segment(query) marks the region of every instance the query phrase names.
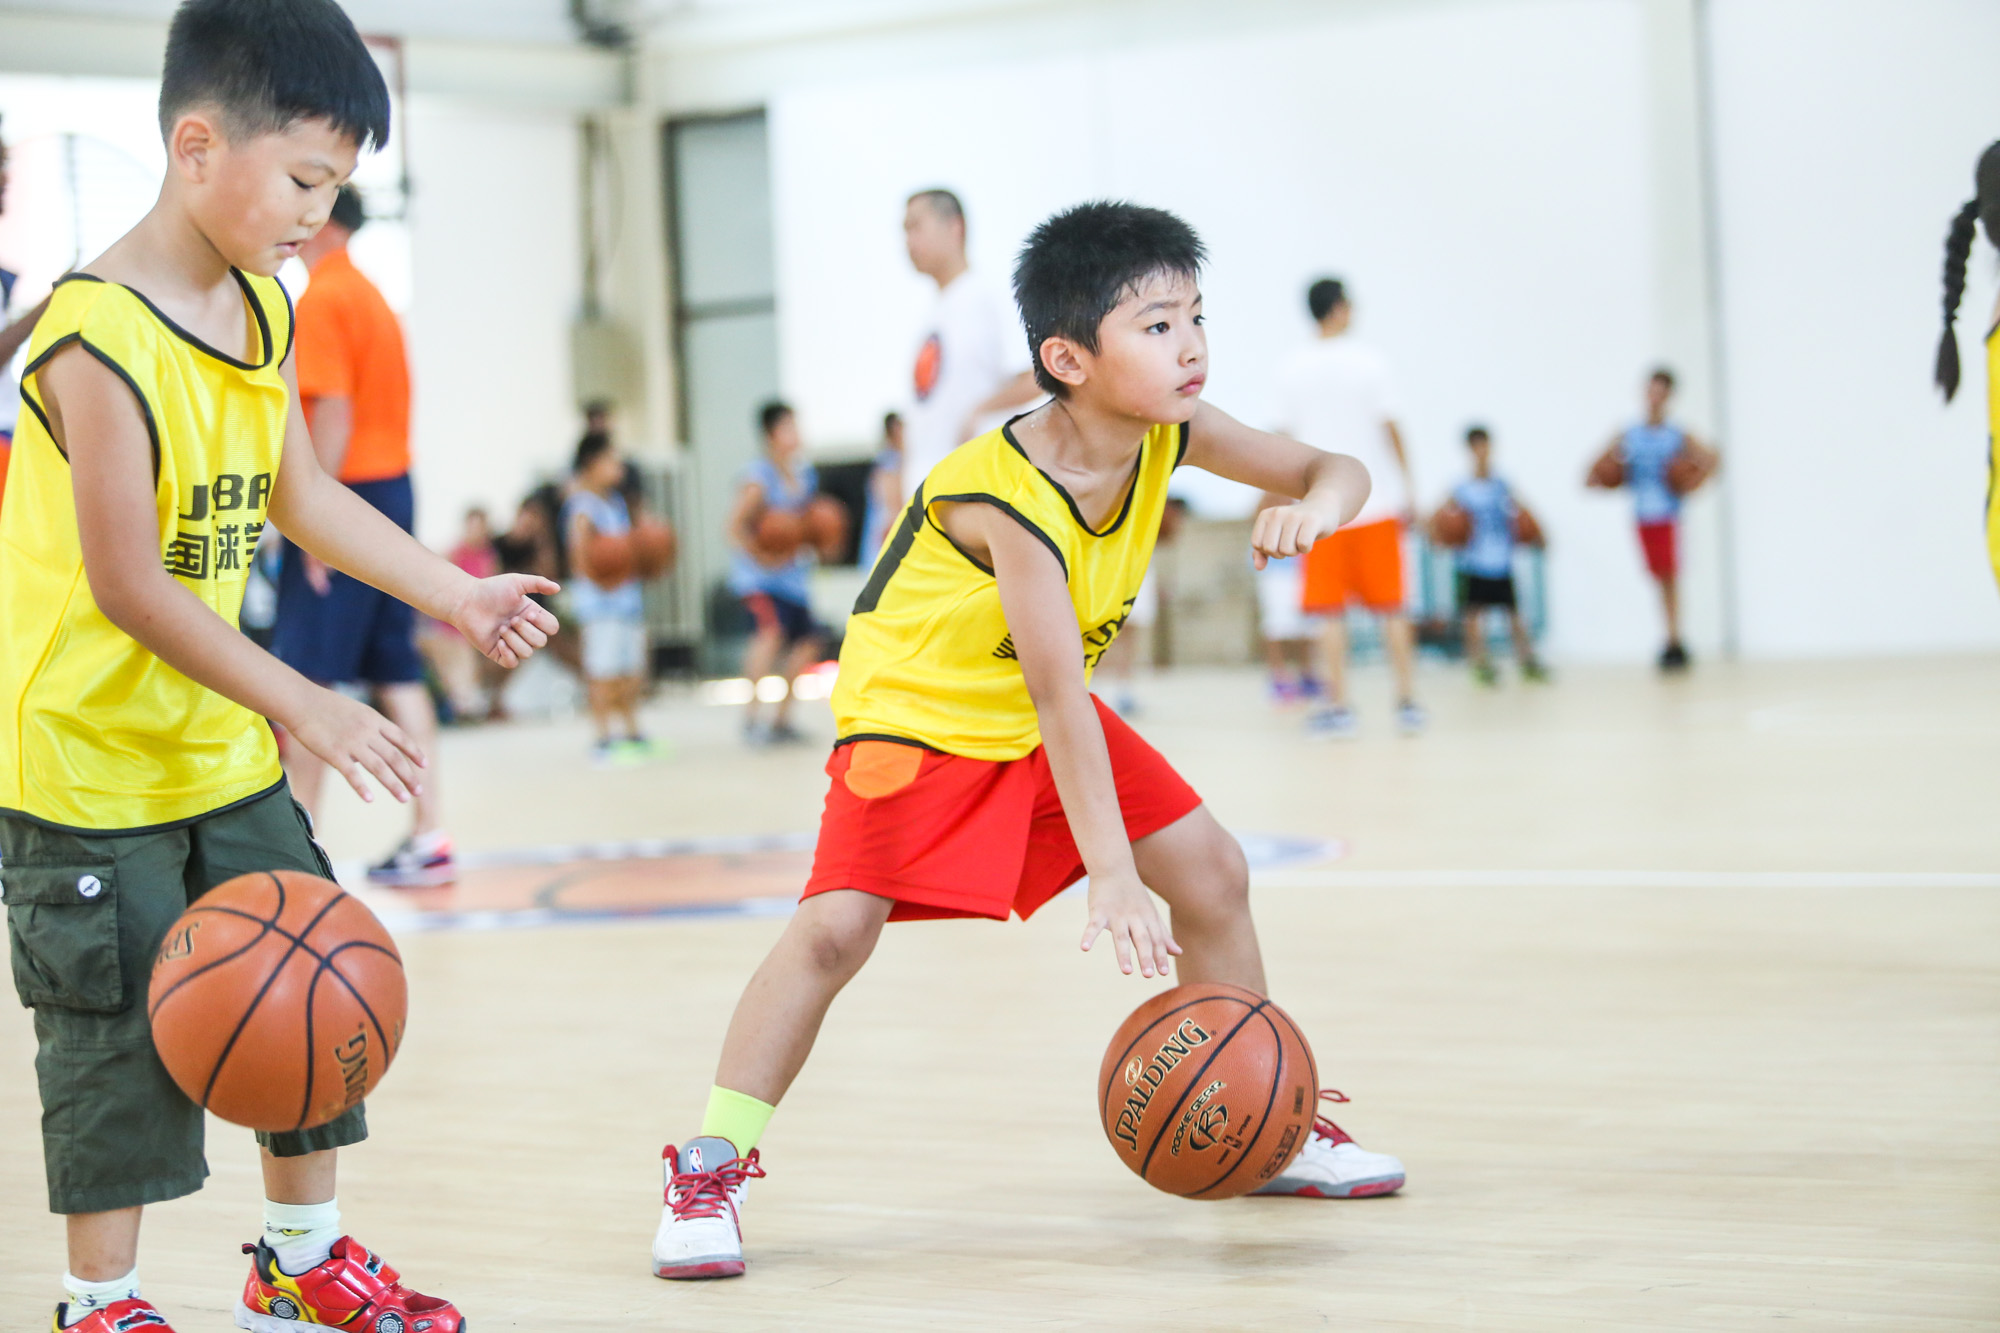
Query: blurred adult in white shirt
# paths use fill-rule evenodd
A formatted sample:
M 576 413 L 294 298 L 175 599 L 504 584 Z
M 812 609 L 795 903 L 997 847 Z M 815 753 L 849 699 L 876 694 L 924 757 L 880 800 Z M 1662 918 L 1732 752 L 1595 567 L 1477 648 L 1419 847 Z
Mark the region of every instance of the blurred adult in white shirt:
M 1346 690 L 1347 608 L 1355 603 L 1380 617 L 1397 689 L 1396 725 L 1407 735 L 1422 731 L 1426 718 L 1414 695 L 1414 633 L 1407 612 L 1401 534 L 1412 518 L 1413 483 L 1408 458 L 1397 422 L 1398 407 L 1391 374 L 1385 358 L 1349 333 L 1353 310 L 1342 282 L 1323 277 L 1308 288 L 1308 308 L 1317 325 L 1317 338 L 1284 361 L 1279 374 L 1283 432 L 1317 448 L 1350 455 L 1366 464 L 1373 484 L 1369 499 L 1351 523 L 1317 544 L 1305 557 L 1302 606 L 1307 613 L 1324 616 L 1328 699 L 1307 722 L 1312 733 L 1341 738 L 1355 734 L 1358 725 Z
M 936 283 L 937 295 L 917 341 L 912 380 L 913 397 L 905 422 L 900 492 L 906 501 L 937 462 L 961 443 L 1000 423 L 1001 415 L 1038 401 L 1042 396 L 1031 375 L 1025 336 L 1011 298 L 970 270 L 966 256 L 966 224 L 962 204 L 953 192 L 941 188 L 919 191 L 907 200 L 903 231 L 912 266 Z

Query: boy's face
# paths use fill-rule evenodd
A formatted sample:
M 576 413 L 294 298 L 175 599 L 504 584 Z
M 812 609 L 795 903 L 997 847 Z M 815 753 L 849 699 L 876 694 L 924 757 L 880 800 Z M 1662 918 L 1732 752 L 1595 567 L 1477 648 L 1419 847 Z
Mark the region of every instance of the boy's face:
M 1482 475 L 1487 471 L 1490 464 L 1491 442 L 1485 437 L 1475 437 L 1467 443 L 1476 470 Z
M 801 444 L 795 416 L 789 413 L 775 420 L 766 436 L 766 448 L 775 461 L 788 462 L 800 452 Z
M 324 120 L 301 121 L 281 130 L 229 139 L 221 130 L 221 117 L 210 110 L 184 114 L 175 124 L 168 143 L 170 162 L 189 186 L 189 207 L 201 232 L 229 264 L 248 272 L 271 277 L 327 222 L 338 188 L 353 173 L 358 157 L 357 143 Z
M 1649 380 L 1646 391 L 1646 402 L 1649 413 L 1657 416 L 1663 414 L 1672 395 L 1672 386 L 1666 381 L 1657 377 Z
M 1071 386 L 1071 398 L 1087 399 L 1093 406 L 1150 423 L 1172 424 L 1191 420 L 1206 380 L 1207 347 L 1200 291 L 1190 276 L 1158 273 L 1141 281 L 1100 323 L 1095 354 L 1066 339 L 1049 339 L 1041 351 L 1053 374 Z
M 615 489 L 624 479 L 624 462 L 615 450 L 606 450 L 594 458 L 586 470 L 585 477 L 586 484 L 597 490 Z

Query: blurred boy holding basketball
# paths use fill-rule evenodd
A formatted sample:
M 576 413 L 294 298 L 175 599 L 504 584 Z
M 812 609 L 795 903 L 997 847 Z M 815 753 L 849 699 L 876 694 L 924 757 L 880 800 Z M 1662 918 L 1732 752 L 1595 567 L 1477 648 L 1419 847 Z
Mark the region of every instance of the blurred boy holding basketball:
M 598 764 L 643 762 L 652 749 L 639 729 L 636 713 L 647 679 L 647 643 L 642 589 L 628 559 L 622 571 L 614 573 L 596 569 L 588 553 L 595 538 L 625 539 L 632 531 L 631 511 L 621 489 L 626 469 L 607 432 L 593 431 L 583 436 L 574 455 L 571 492 L 563 508 L 563 526 L 571 567 L 580 575 L 570 583 L 570 609 L 581 635 L 581 657 L 589 707 L 597 731 L 592 756 Z M 613 737 L 614 722 L 622 727 L 622 735 Z
M 850 620 L 833 702 L 839 733 L 814 868 L 797 915 L 745 991 L 730 1025 L 700 1136 L 666 1152 L 666 1204 L 653 1249 L 654 1273 L 667 1278 L 728 1277 L 744 1271 L 739 1214 L 748 1180 L 763 1174 L 755 1142 L 804 1061 L 832 999 L 865 962 L 886 920 L 1028 915 L 1088 873 L 1090 887 L 1082 948 L 1109 933 L 1122 971 L 1164 976 L 1176 954 L 1181 982 L 1225 982 L 1265 991 L 1242 851 L 1168 762 L 1089 693 L 1090 673 L 1124 623 L 1148 567 L 1173 471 L 1182 461 L 1299 501 L 1263 511 L 1253 530 L 1253 561 L 1298 556 L 1359 511 L 1370 483 L 1358 462 L 1247 428 L 1199 400 L 1208 362 L 1197 279 L 1204 252 L 1194 233 L 1173 214 L 1124 204 L 1088 203 L 1052 217 L 1031 236 L 1016 267 L 1015 290 L 1048 404 L 956 449 L 932 469 L 893 528 Z M 1266 1191 L 1321 1196 L 1389 1192 L 1403 1183 L 1400 1162 L 1362 1150 L 1329 1126 Z M 1159 917 L 1149 889 L 1169 904 L 1172 927 Z
M 1473 460 L 1473 475 L 1457 485 L 1433 525 L 1451 516 L 1465 530 L 1454 559 L 1465 649 L 1476 680 L 1484 686 L 1498 683 L 1498 671 L 1491 661 L 1484 626 L 1485 614 L 1496 609 L 1506 612 L 1511 638 L 1523 679 L 1542 682 L 1548 674 L 1535 655 L 1532 641 L 1519 610 L 1513 567 L 1516 545 L 1542 546 L 1540 525 L 1492 468 L 1490 432 L 1483 426 L 1471 426 L 1466 433 L 1466 443 Z
M 0 854 L 18 994 L 34 1010 L 51 1210 L 68 1215 L 69 1271 L 55 1325 L 98 1333 L 168 1326 L 138 1291 L 136 1252 L 142 1205 L 191 1193 L 203 1182 L 202 1111 L 170 1081 L 152 1045 L 145 1004 L 149 966 L 167 928 L 192 900 L 236 874 L 271 868 L 330 873 L 280 770 L 269 717 L 371 799 L 370 777 L 402 801 L 419 785 L 423 756 L 401 731 L 368 707 L 314 684 L 256 647 L 235 628 L 249 560 L 267 520 L 312 554 L 450 623 L 508 666 L 543 644 L 556 625 L 527 598 L 554 585 L 520 575 L 473 581 L 321 471 L 301 414 L 291 360 L 292 309 L 272 275 L 322 225 L 359 152 L 387 137 L 388 91 L 359 37 L 333 0 L 188 0 L 170 28 L 160 103 L 168 166 L 158 203 L 128 235 L 59 285 L 32 341 L 11 480 L 16 495 L 0 517 L 0 813 Z M 394 1271 L 339 1232 L 334 1151 L 366 1136 L 360 1106 L 315 1130 L 261 1136 L 267 1209 L 236 1323 L 255 1330 L 430 1324 L 435 1333 L 457 1333 L 464 1321 L 450 1304 L 403 1288 Z
M 1651 374 L 1645 390 L 1645 417 L 1613 438 L 1593 464 L 1586 481 L 1590 487 L 1608 489 L 1623 485 L 1631 492 L 1637 530 L 1647 570 L 1660 591 L 1667 640 L 1657 659 L 1662 672 L 1685 671 L 1691 662 L 1681 639 L 1678 591 L 1680 515 L 1683 497 L 1703 484 L 1719 466 L 1719 455 L 1682 427 L 1669 421 L 1666 413 L 1676 385 L 1673 372 L 1661 366 Z
M 758 409 L 763 455 L 743 469 L 727 527 L 733 550 L 728 584 L 751 617 L 753 631 L 743 659 L 744 676 L 757 683 L 776 672 L 786 683 L 786 693 L 775 701 L 768 725 L 761 718 L 762 700 L 754 696 L 746 706 L 744 737 L 752 745 L 797 743 L 804 737 L 790 725 L 791 687 L 799 675 L 825 652 L 830 634 L 815 620 L 809 604 L 808 517 L 819 491 L 816 469 L 805 459 L 794 410 L 784 402 L 770 401 Z M 786 529 L 783 539 L 774 542 L 765 530 L 768 526 Z

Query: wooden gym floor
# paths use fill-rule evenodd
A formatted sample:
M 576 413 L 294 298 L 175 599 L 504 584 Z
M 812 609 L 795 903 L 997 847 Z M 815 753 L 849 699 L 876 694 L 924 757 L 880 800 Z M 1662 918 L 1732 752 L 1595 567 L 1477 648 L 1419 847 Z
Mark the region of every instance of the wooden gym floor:
M 1888 663 L 1703 667 L 1679 682 L 1635 670 L 1573 668 L 1551 687 L 1476 693 L 1457 673 L 1429 672 L 1434 731 L 1413 742 L 1386 734 L 1386 682 L 1364 672 L 1360 741 L 1314 745 L 1262 705 L 1253 675 L 1184 673 L 1151 682 L 1143 727 L 1240 831 L 1347 841 L 1344 859 L 1261 870 L 1255 895 L 1275 993 L 1311 1033 L 1326 1080 L 1355 1098 L 1337 1117 L 1364 1143 L 1404 1157 L 1410 1186 L 1388 1200 L 1189 1203 L 1150 1193 L 1116 1163 L 1094 1121 L 1091 1084 L 1104 1040 L 1149 986 L 1075 950 L 1077 901 L 1061 900 L 1031 925 L 899 925 L 833 1013 L 816 1056 L 773 1124 L 747 1210 L 748 1277 L 679 1286 L 649 1276 L 661 1142 L 693 1133 L 731 1003 L 783 921 L 765 909 L 491 929 L 405 929 L 413 993 L 409 1043 L 370 1109 L 375 1139 L 346 1155 L 341 1198 L 348 1225 L 423 1288 L 452 1296 L 480 1330 L 1037 1329 L 2000 1328 L 2000 660 L 1965 658 Z M 448 736 L 440 770 L 462 851 L 477 853 L 617 839 L 808 833 L 821 795 L 820 751 L 742 752 L 734 713 L 681 698 L 650 713 L 675 754 L 635 772 L 589 770 L 579 724 L 524 725 Z M 214 1125 L 208 1190 L 149 1211 L 141 1266 L 147 1290 L 183 1331 L 227 1327 L 260 1197 L 247 1133 Z M 59 1224 L 45 1213 L 28 1014 L 11 1008 L 0 1032 L 0 1328 L 44 1327 L 63 1264 Z M 719 856 L 662 902 L 765 902 L 776 866 Z M 396 836 L 396 814 L 341 798 L 323 821 L 336 859 L 376 855 Z

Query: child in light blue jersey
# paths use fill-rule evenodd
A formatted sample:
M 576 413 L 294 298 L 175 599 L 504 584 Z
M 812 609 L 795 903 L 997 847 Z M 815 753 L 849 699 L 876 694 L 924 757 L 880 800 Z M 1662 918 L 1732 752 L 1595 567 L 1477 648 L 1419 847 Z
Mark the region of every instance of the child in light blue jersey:
M 580 627 L 581 657 L 589 707 L 597 732 L 592 757 L 600 764 L 640 762 L 651 753 L 651 746 L 639 730 L 636 713 L 648 676 L 648 646 L 641 586 L 628 567 L 619 577 L 592 578 L 587 549 L 595 537 L 626 538 L 631 530 L 630 510 L 620 488 L 626 469 L 608 434 L 592 431 L 581 440 L 574 459 L 572 492 L 564 504 L 562 526 L 572 565 L 581 575 L 570 584 L 570 610 Z
M 1463 638 L 1476 680 L 1487 686 L 1498 682 L 1498 671 L 1490 659 L 1483 621 L 1488 610 L 1504 608 L 1521 673 L 1529 681 L 1545 681 L 1547 673 L 1534 654 L 1533 646 L 1520 614 L 1513 572 L 1516 545 L 1541 545 L 1540 526 L 1514 496 L 1508 484 L 1492 472 L 1490 432 L 1481 425 L 1467 430 L 1466 442 L 1473 458 L 1473 475 L 1455 488 L 1445 507 L 1465 514 L 1470 534 L 1457 552 L 1458 599 L 1463 619 Z
M 755 627 L 744 657 L 744 674 L 755 683 L 777 673 L 786 683 L 786 692 L 775 701 L 768 726 L 761 718 L 762 699 L 754 694 L 746 709 L 745 738 L 751 745 L 792 743 L 804 739 L 788 722 L 796 677 L 825 654 L 831 635 L 813 616 L 809 604 L 809 543 L 802 539 L 786 551 L 773 551 L 759 541 L 758 528 L 767 510 L 795 516 L 803 539 L 806 513 L 818 490 L 815 468 L 805 459 L 793 409 L 775 400 L 761 407 L 758 418 L 765 452 L 743 470 L 727 530 L 734 548 L 729 587 L 749 612 Z

